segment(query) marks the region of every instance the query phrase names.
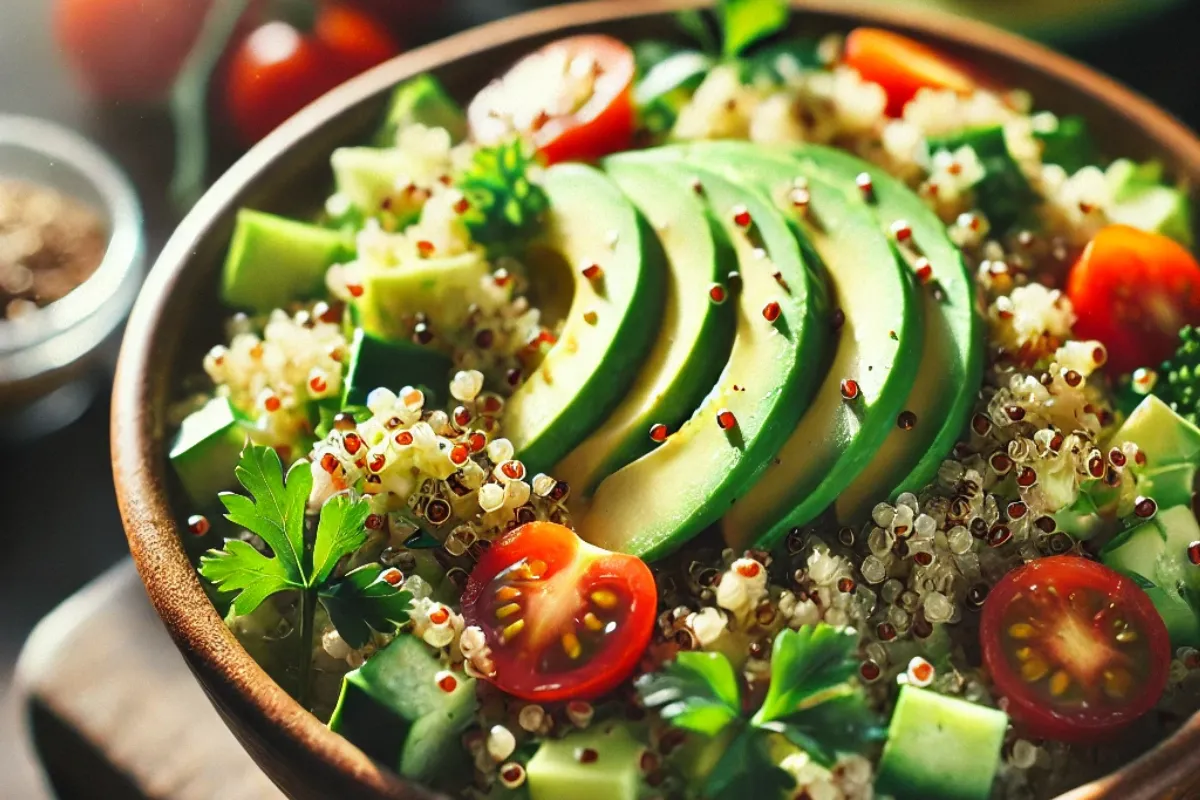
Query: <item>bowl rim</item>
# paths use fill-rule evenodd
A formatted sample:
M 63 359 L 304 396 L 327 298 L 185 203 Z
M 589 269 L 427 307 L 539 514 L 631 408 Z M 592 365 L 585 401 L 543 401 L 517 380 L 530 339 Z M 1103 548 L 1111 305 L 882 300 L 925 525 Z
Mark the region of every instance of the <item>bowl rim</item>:
M 96 191 L 101 207 L 96 209 L 108 226 L 104 256 L 92 275 L 65 296 L 39 310 L 27 320 L 13 321 L 0 319 L 0 377 L 7 381 L 24 380 L 39 372 L 60 367 L 81 356 L 75 336 L 71 348 L 47 348 L 42 345 L 86 324 L 88 338 L 94 347 L 119 323 L 136 297 L 136 285 L 141 276 L 144 251 L 143 215 L 136 192 L 122 169 L 94 143 L 70 129 L 50 121 L 22 115 L 0 114 L 0 147 L 22 149 L 73 171 Z
M 222 714 L 238 717 L 246 726 L 278 735 L 285 756 L 305 755 L 328 777 L 378 797 L 417 798 L 434 796 L 377 764 L 306 711 L 278 686 L 237 642 L 210 603 L 187 556 L 166 493 L 162 414 L 150 405 L 157 372 L 152 359 L 168 299 L 178 290 L 195 244 L 206 238 L 211 223 L 272 163 L 345 110 L 414 75 L 451 63 L 475 52 L 572 29 L 710 6 L 712 0 L 593 0 L 538 9 L 477 27 L 402 55 L 338 87 L 296 115 L 245 155 L 209 189 L 168 240 L 148 277 L 130 318 L 117 367 L 111 414 L 111 441 L 118 502 L 131 553 L 156 611 Z M 1102 106 L 1118 109 L 1175 159 L 1184 173 L 1200 177 L 1200 139 L 1164 110 L 1108 77 L 1045 47 L 986 24 L 945 14 L 887 7 L 862 0 L 791 0 L 793 11 L 886 27 L 1034 68 Z M 1158 798 L 1174 792 L 1200 764 L 1200 759 L 1189 754 L 1200 741 L 1200 718 L 1197 714 L 1172 737 L 1118 771 L 1063 795 L 1060 800 L 1094 799 L 1120 785 L 1123 797 Z

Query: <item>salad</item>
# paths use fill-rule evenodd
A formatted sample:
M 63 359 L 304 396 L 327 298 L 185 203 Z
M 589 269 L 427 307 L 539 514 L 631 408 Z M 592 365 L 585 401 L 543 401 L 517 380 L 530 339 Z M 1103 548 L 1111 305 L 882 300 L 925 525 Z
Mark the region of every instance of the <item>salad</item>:
M 221 280 L 229 336 L 206 354 L 197 390 L 181 398 L 170 459 L 189 510 L 187 546 L 229 627 L 270 674 L 331 728 L 401 775 L 458 797 L 500 799 L 760 798 L 972 800 L 1049 797 L 1112 770 L 1165 738 L 1200 704 L 1200 532 L 1192 502 L 1200 448 L 1200 281 L 1187 194 L 1167 181 L 1160 166 L 1097 153 L 1084 120 L 1039 109 L 1027 93 L 906 37 L 869 27 L 819 38 L 794 37 L 783 1 L 723 0 L 712 15 L 682 15 L 695 46 L 572 35 L 525 56 L 459 106 L 430 74 L 398 85 L 375 142 L 335 150 L 328 202 L 308 221 L 241 210 Z

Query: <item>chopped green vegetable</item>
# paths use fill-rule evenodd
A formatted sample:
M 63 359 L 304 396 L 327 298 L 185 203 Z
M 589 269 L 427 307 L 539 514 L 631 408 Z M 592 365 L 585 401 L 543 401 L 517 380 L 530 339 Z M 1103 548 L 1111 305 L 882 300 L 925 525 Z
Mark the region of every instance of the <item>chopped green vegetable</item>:
M 733 667 L 723 654 L 710 652 L 683 652 L 660 672 L 644 675 L 635 684 L 646 707 L 658 708 L 662 718 L 673 726 L 712 737 L 728 730 L 738 731 L 730 746 L 707 778 L 705 796 L 721 800 L 725 798 L 776 796 L 793 783 L 787 773 L 776 766 L 765 752 L 770 734 L 781 734 L 819 763 L 831 767 L 838 753 L 861 751 L 868 743 L 882 739 L 883 730 L 868 706 L 862 688 L 855 683 L 857 635 L 852 629 L 836 629 L 824 623 L 781 632 L 774 641 L 771 668 L 772 677 L 766 698 L 758 712 L 748 719 L 742 708 L 742 694 Z M 746 781 L 753 781 L 758 791 L 748 791 Z
M 723 52 L 726 57 L 736 57 L 753 44 L 782 30 L 788 24 L 789 10 L 786 0 L 722 0 L 717 4 L 716 11 L 723 37 Z
M 366 520 L 370 509 L 365 500 L 337 494 L 323 505 L 310 551 L 305 532 L 305 512 L 313 481 L 309 463 L 302 461 L 290 468 L 285 479 L 281 459 L 273 448 L 252 444 L 245 449 L 234 473 L 251 497 L 226 492 L 220 495 L 230 521 L 260 537 L 273 554 L 267 556 L 245 541 L 228 539 L 223 550 L 213 550 L 201 557 L 200 573 L 224 593 L 236 593 L 231 607 L 237 615 L 248 615 L 269 597 L 284 590 L 300 591 L 299 688 L 297 695 L 303 703 L 307 692 L 315 600 L 323 603 L 340 635 L 352 646 L 361 647 L 369 640 L 369 628 L 388 632 L 407 620 L 411 596 L 382 580 L 382 569 L 362 568 L 339 578 L 333 576 L 340 560 L 358 550 L 367 539 Z
M 739 59 L 739 68 L 742 82 L 750 85 L 757 85 L 763 82 L 773 85 L 784 84 L 788 77 L 805 70 L 817 69 L 823 66 L 818 53 L 818 41 L 811 38 L 795 38 L 772 44 L 759 48 Z
M 1060 117 L 1054 131 L 1035 131 L 1035 138 L 1043 143 L 1042 161 L 1047 164 L 1055 164 L 1060 166 L 1068 173 L 1074 173 L 1086 166 L 1098 164 L 1099 155 L 1090 134 L 1085 118 L 1077 115 Z
M 1198 424 L 1200 405 L 1200 330 L 1189 325 L 1180 329 L 1178 346 L 1174 355 L 1162 363 L 1153 392 L 1174 411 L 1192 424 Z
M 635 90 L 635 101 L 644 128 L 654 134 L 666 133 L 672 127 L 681 108 L 689 102 L 692 95 L 714 64 L 713 57 L 705 53 L 694 51 L 681 51 L 670 55 L 653 66 L 638 83 Z
M 383 127 L 376 141 L 379 147 L 393 147 L 396 143 L 397 132 L 413 124 L 421 124 L 431 128 L 444 128 L 456 143 L 467 137 L 467 120 L 462 110 L 436 78 L 429 74 L 422 74 L 400 84 L 394 89 Z
M 984 168 L 984 176 L 974 187 L 978 207 L 987 217 L 993 229 L 999 232 L 1010 230 L 1035 203 L 1037 199 L 1020 168 L 1009 153 L 1002 125 L 965 131 L 951 136 L 929 139 L 928 146 L 931 154 L 941 150 L 953 152 L 964 146 L 971 147 Z
M 538 185 L 530 181 L 528 174 L 533 158 L 519 138 L 495 146 L 479 148 L 473 156 L 472 164 L 457 183 L 470 205 L 462 218 L 473 239 L 491 250 L 505 251 L 518 248 L 536 234 L 549 204 L 545 191 Z

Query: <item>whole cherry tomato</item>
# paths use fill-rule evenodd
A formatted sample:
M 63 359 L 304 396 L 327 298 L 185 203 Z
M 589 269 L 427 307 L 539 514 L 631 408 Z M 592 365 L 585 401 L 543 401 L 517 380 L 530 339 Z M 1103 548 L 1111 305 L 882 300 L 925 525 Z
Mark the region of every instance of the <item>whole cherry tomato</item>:
M 257 142 L 302 108 L 341 83 L 397 54 L 401 48 L 387 29 L 375 18 L 350 6 L 321 2 L 311 32 L 305 33 L 290 23 L 279 20 L 267 22 L 250 33 L 233 51 L 227 73 L 226 100 L 229 114 L 240 139 L 246 146 Z
M 901 117 L 904 107 L 921 88 L 946 89 L 967 95 L 977 89 L 977 81 L 966 67 L 928 46 L 904 36 L 885 30 L 864 27 L 853 30 L 847 37 L 844 50 L 844 62 L 856 69 L 865 80 L 881 85 L 887 96 L 886 114 L 893 117 Z
M 483 89 L 469 105 L 468 116 L 473 137 L 482 144 L 491 144 L 515 132 L 528 136 L 549 164 L 569 160 L 592 160 L 630 147 L 635 125 L 632 88 L 635 69 L 633 52 L 625 43 L 605 35 L 579 35 L 556 41 L 523 58 L 502 77 Z
M 989 593 L 982 614 L 980 634 L 984 662 L 999 696 L 1007 698 L 1009 716 L 1029 735 L 1068 741 L 1094 741 L 1106 738 L 1151 709 L 1158 700 L 1166 685 L 1171 652 L 1166 626 L 1146 594 L 1133 580 L 1080 555 L 1041 557 L 1005 575 Z
M 607 551 L 580 540 L 568 527 L 548 522 L 532 522 L 521 526 L 494 543 L 479 559 L 462 598 L 465 621 L 483 629 L 496 671 L 488 679 L 505 692 L 535 702 L 594 698 L 616 687 L 631 674 L 649 643 L 657 612 L 657 596 L 654 578 L 646 564 L 636 557 Z
M 213 0 L 56 0 L 53 19 L 55 34 L 61 51 L 88 92 L 101 99 L 126 102 L 155 102 L 165 98 L 199 34 Z
M 1077 316 L 1074 332 L 1079 338 L 1099 340 L 1107 347 L 1109 365 L 1116 373 L 1128 372 L 1140 366 L 1155 366 L 1174 352 L 1181 326 L 1200 323 L 1200 265 L 1187 249 L 1165 236 L 1122 225 L 1109 225 L 1099 231 L 1088 244 L 1070 271 L 1067 283 L 1067 292 Z

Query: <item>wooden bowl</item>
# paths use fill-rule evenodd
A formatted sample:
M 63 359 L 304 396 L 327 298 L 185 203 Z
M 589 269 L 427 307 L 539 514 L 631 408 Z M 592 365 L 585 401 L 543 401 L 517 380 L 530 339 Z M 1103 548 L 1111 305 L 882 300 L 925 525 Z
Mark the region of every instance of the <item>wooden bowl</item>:
M 216 298 L 219 271 L 238 207 L 249 206 L 279 213 L 311 211 L 329 183 L 328 156 L 336 146 L 368 140 L 379 120 L 392 85 L 427 70 L 435 72 L 454 94 L 465 99 L 517 57 L 547 41 L 573 31 L 601 31 L 625 38 L 680 38 L 671 13 L 707 4 L 702 0 L 614 0 L 553 7 L 491 24 L 402 56 L 342 86 L 302 112 L 244 157 L 204 196 L 168 242 L 147 281 L 129 322 L 115 384 L 111 432 L 117 493 L 132 554 L 155 607 L 218 711 L 266 773 L 292 798 L 421 798 L 434 796 L 376 764 L 304 710 L 266 675 L 227 629 L 206 596 L 184 549 L 179 521 L 189 513 L 170 474 L 166 454 L 169 435 L 166 410 L 184 375 L 198 369 L 202 352 L 220 339 L 221 309 Z M 844 0 L 797 0 L 793 28 L 807 32 L 845 31 L 862 24 L 888 27 L 933 44 L 978 66 L 1008 84 L 1030 90 L 1041 108 L 1085 115 L 1105 153 L 1163 160 L 1171 173 L 1191 185 L 1200 184 L 1200 141 L 1174 119 L 1122 86 L 1048 50 L 994 28 L 950 17 L 917 15 Z M 1194 718 L 1171 739 L 1114 774 L 1064 796 L 1073 800 L 1196 797 L 1200 790 L 1200 718 Z

